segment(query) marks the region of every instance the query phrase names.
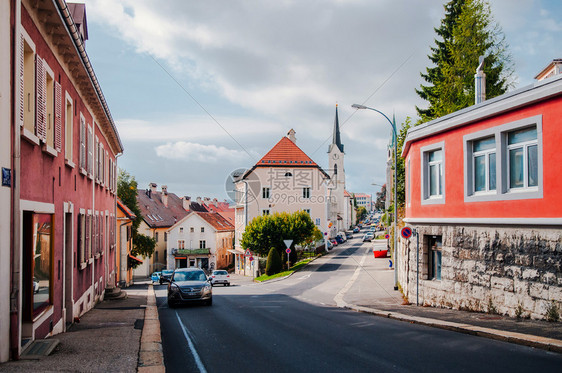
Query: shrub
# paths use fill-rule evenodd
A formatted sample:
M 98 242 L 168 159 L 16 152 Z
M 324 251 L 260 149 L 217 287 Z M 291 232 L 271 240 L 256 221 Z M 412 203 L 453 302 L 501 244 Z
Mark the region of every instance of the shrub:
M 555 301 L 553 299 L 548 307 L 547 306 L 546 320 L 550 322 L 558 322 L 560 319 L 560 314 L 557 306 Z
M 273 247 L 272 247 L 269 252 L 267 260 L 266 269 L 266 275 L 270 276 L 278 273 L 281 271 L 282 267 L 281 257 L 279 255 L 278 251 Z

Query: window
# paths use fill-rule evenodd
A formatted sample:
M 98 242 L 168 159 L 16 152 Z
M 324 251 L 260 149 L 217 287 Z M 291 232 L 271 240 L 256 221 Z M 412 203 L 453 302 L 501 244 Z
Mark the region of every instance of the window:
M 78 240 L 78 261 L 80 265 L 80 268 L 84 268 L 86 260 L 86 220 L 84 211 L 81 211 L 78 217 L 78 234 L 77 232 Z
M 92 180 L 94 176 L 94 174 L 93 176 L 94 168 L 94 139 L 92 127 L 88 125 L 87 131 L 87 171 L 88 175 Z
M 159 236 L 158 232 L 155 232 L 154 237 L 156 242 L 158 242 Z
M 183 233 L 183 227 L 180 227 L 179 229 L 179 233 Z
M 496 187 L 496 144 L 494 136 L 482 139 L 476 140 L 472 142 L 473 160 L 473 169 L 474 191 L 477 192 L 495 191 Z
M 190 232 L 193 233 L 194 233 L 194 227 L 190 227 Z
M 464 158 L 465 202 L 542 198 L 542 116 L 538 115 L 469 134 L 463 137 L 465 154 Z
M 199 248 L 201 249 L 205 249 L 206 247 L 206 241 L 204 240 L 200 240 L 199 244 Z
M 72 164 L 73 152 L 73 102 L 67 91 L 66 91 L 65 103 L 66 101 L 65 116 L 65 159 Z
M 164 232 L 164 242 L 167 242 L 167 232 Z
M 45 213 L 37 213 L 30 211 L 24 211 L 23 216 L 22 237 L 23 253 L 23 286 L 22 290 L 23 302 L 23 318 L 27 321 L 31 321 L 42 311 L 52 303 L 53 251 L 53 214 Z
M 200 229 L 202 233 L 205 232 L 204 227 L 201 227 Z
M 158 261 L 158 251 L 155 251 L 155 258 L 154 258 L 157 263 Z
M 270 210 L 268 209 L 263 209 L 262 211 L 262 215 L 268 215 L 270 214 Z
M 262 188 L 262 198 L 267 199 L 271 198 L 270 197 L 270 189 L 269 187 L 266 187 Z
M 311 210 L 309 209 L 304 209 L 303 211 L 310 215 Z
M 538 157 L 537 132 L 536 127 L 512 131 L 507 134 L 507 154 L 509 179 L 509 189 L 536 187 L 538 184 Z
M 444 142 L 439 143 L 427 146 L 421 148 L 421 163 L 422 177 L 421 200 L 421 204 L 426 204 L 445 203 L 445 192 L 444 188 L 445 184 L 445 175 L 444 171 L 445 167 L 444 150 Z
M 182 250 L 185 249 L 185 240 L 178 240 L 178 250 Z
M 20 117 L 21 125 L 30 133 L 35 135 L 35 111 L 36 99 L 35 82 L 36 78 L 35 55 L 35 46 L 31 41 L 27 35 L 22 35 L 21 38 L 20 75 L 20 83 L 21 87 L 20 94 Z
M 315 223 L 315 225 L 319 226 L 321 223 L 321 219 L 320 218 L 316 218 Z
M 303 198 L 307 198 L 306 199 L 310 198 L 310 187 L 306 187 L 304 188 L 303 189 L 303 195 L 302 193 Z
M 442 236 L 428 236 L 428 257 L 429 269 L 428 273 L 429 275 L 429 279 L 441 280 L 441 274 L 442 252 Z

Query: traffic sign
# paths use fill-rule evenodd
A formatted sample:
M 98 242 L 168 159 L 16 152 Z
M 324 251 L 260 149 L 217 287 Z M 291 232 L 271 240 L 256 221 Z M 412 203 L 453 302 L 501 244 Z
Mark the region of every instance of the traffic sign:
M 409 227 L 403 227 L 401 230 L 401 236 L 406 239 L 410 238 L 412 234 L 412 229 Z
M 389 239 L 390 237 L 389 233 L 388 235 L 387 233 L 385 236 L 385 239 Z
M 290 254 L 291 253 L 291 249 L 289 248 L 288 248 L 285 250 L 287 254 Z
M 247 257 L 251 257 L 252 255 L 249 249 L 248 248 L 245 252 L 244 256 Z
M 250 256 L 249 259 L 250 263 L 251 262 L 254 260 L 253 256 Z

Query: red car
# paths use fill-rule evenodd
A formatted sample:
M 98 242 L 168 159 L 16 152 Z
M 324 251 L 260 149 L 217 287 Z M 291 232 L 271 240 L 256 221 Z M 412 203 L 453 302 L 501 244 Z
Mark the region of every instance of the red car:
M 332 246 L 337 246 L 338 244 L 337 240 L 335 239 L 330 239 L 330 242 L 334 245 Z

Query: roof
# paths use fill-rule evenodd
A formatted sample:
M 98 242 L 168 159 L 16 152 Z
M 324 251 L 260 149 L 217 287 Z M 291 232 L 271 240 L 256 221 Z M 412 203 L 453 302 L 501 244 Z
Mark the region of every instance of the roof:
M 338 107 L 336 104 L 336 110 L 334 122 L 333 139 L 332 143 L 329 147 L 328 153 L 332 150 L 333 146 L 337 146 L 339 150 L 343 153 L 344 151 L 344 146 L 341 142 L 338 113 Z
M 344 196 L 347 197 L 351 197 L 351 194 L 346 190 L 344 190 Z
M 136 215 L 122 202 L 120 198 L 117 198 L 117 207 L 121 209 L 126 216 L 130 219 L 136 219 Z
M 316 168 L 325 175 L 325 177 L 329 179 L 329 175 L 293 142 L 289 138 L 285 136 L 262 158 L 249 170 L 244 175 L 242 179 L 247 178 L 255 168 L 260 167 L 309 168 Z
M 412 143 L 428 137 L 489 118 L 496 116 L 558 96 L 562 96 L 562 73 L 505 94 L 493 98 L 433 120 L 418 126 L 409 128 L 402 151 L 402 157 L 405 157 Z
M 234 231 L 234 225 L 232 224 L 225 218 L 221 214 L 214 212 L 196 212 L 196 214 L 202 218 L 208 223 L 217 231 Z
M 183 207 L 183 200 L 173 193 L 167 193 L 168 199 L 168 206 L 166 207 L 162 200 L 162 192 L 148 192 L 148 190 L 138 189 L 137 194 L 137 199 L 142 215 L 143 219 L 150 228 L 157 228 L 170 227 L 183 218 L 189 213 Z M 206 212 L 204 207 L 196 203 L 191 203 L 190 209 L 201 209 Z
M 292 141 L 287 137 L 283 137 L 263 158 L 259 160 L 256 166 L 279 167 L 286 167 L 289 165 L 297 165 L 300 167 L 318 167 L 318 165 L 310 158 Z

